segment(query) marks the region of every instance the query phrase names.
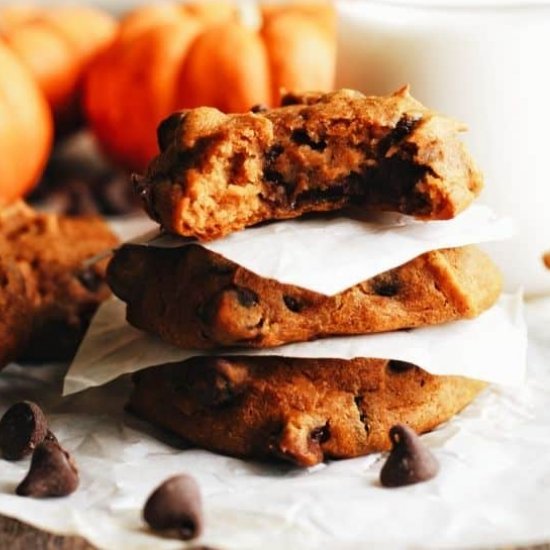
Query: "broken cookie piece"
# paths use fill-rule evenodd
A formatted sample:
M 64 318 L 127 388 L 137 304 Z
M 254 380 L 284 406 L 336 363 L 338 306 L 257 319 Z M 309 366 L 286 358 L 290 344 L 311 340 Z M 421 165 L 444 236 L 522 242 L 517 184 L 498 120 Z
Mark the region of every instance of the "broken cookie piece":
M 103 220 L 97 217 L 67 217 L 35 212 L 23 203 L 18 203 L 0 210 L 0 236 L 6 253 L 6 257 L 18 274 L 12 276 L 12 285 L 19 284 L 21 306 L 15 306 L 16 297 L 9 298 L 8 289 L 0 289 L 0 302 L 13 301 L 13 307 L 3 307 L 3 315 L 20 315 L 25 321 L 16 342 L 12 359 L 35 361 L 69 359 L 75 351 L 98 305 L 111 294 L 104 280 L 107 259 L 88 266 L 85 261 L 117 245 L 118 239 Z
M 299 466 L 311 466 L 329 458 L 348 458 L 389 449 L 391 444 L 388 430 L 397 423 L 405 423 L 419 433 L 431 430 L 463 409 L 485 387 L 485 383 L 455 376 L 436 376 L 412 365 L 380 359 L 358 359 L 350 360 L 281 358 L 277 357 L 236 357 L 197 357 L 186 361 L 147 369 L 134 375 L 135 386 L 130 399 L 130 409 L 143 418 L 203 448 L 243 458 L 282 459 Z
M 136 185 L 149 215 L 172 233 L 210 240 L 264 221 L 297 217 L 308 212 L 336 210 L 355 205 L 399 212 L 427 220 L 452 218 L 470 204 L 482 189 L 482 177 L 457 135 L 464 128 L 455 121 L 431 111 L 410 96 L 407 87 L 388 97 L 367 97 L 357 91 L 343 90 L 327 94 L 304 94 L 283 102 L 283 107 L 227 116 L 216 109 L 205 107 L 176 113 L 160 125 L 158 139 L 161 153 L 150 165 L 144 178 L 136 180 Z

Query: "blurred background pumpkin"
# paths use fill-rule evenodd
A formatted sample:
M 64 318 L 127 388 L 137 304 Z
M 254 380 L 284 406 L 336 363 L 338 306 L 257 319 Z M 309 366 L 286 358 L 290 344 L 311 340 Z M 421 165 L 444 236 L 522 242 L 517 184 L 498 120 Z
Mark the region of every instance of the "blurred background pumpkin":
M 136 208 L 129 180 L 130 171 L 142 171 L 157 153 L 156 128 L 161 120 L 177 109 L 209 105 L 224 111 L 243 112 L 260 103 L 271 107 L 279 103 L 281 91 L 329 90 L 333 87 L 336 51 L 335 15 L 330 0 L 291 0 L 265 4 L 251 0 L 210 0 L 190 2 L 131 2 L 140 6 L 121 12 L 129 3 L 103 2 L 109 12 L 90 6 L 99 2 L 83 0 L 70 6 L 55 6 L 47 0 L 34 0 L 30 7 L 19 1 L 0 0 L 0 156 L 0 202 L 7 202 L 28 194 L 41 177 L 40 183 L 28 198 L 36 205 L 58 212 L 75 214 L 96 212 L 108 215 L 124 214 Z M 56 140 L 55 150 L 43 172 L 52 141 L 52 115 Z M 87 134 L 73 134 L 86 123 L 95 141 Z M 107 157 L 98 154 L 96 143 Z
M 53 112 L 57 134 L 62 134 L 75 128 L 81 120 L 80 111 L 80 94 L 83 75 L 94 56 L 107 47 L 114 38 L 117 30 L 117 23 L 114 17 L 101 10 L 86 6 L 66 6 L 46 9 L 34 7 L 14 5 L 0 9 L 0 37 L 11 49 L 32 74 L 46 98 Z
M 333 86 L 335 58 L 335 24 L 331 4 L 322 2 L 311 4 L 299 2 L 263 8 L 252 2 L 238 3 L 226 2 L 177 3 L 156 5 L 139 8 L 127 15 L 121 22 L 118 37 L 109 48 L 92 63 L 86 77 L 84 94 L 85 108 L 89 123 L 107 154 L 124 167 L 141 171 L 157 152 L 156 127 L 161 120 L 175 110 L 206 105 L 228 112 L 242 112 L 259 103 L 271 106 L 278 104 L 281 88 L 299 92 L 307 89 L 328 90 Z
M 8 47 L 0 42 L 0 201 L 0 205 L 8 203 L 27 193 L 37 181 L 45 165 L 52 144 L 53 126 L 50 110 L 44 97 L 29 71 Z

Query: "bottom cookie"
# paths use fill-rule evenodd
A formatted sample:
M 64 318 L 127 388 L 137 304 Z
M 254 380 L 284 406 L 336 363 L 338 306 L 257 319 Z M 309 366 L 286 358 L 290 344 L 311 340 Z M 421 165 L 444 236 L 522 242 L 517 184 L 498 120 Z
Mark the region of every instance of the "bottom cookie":
M 314 465 L 328 458 L 350 458 L 390 448 L 389 428 L 398 422 L 407 424 L 419 433 L 431 430 L 463 409 L 487 385 L 483 382 L 452 376 L 436 376 L 408 363 L 376 359 L 334 360 L 231 356 L 223 358 L 201 357 L 144 370 L 134 376 L 134 386 L 129 405 L 131 411 L 159 426 L 175 433 L 197 446 L 233 456 L 262 459 L 278 457 L 304 467 Z

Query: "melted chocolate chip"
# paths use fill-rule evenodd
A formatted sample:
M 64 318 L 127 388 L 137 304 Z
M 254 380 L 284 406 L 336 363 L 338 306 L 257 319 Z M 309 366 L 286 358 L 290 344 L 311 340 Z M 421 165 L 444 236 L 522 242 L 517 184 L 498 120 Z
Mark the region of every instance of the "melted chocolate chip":
M 327 442 L 330 438 L 330 431 L 328 421 L 325 425 L 314 429 L 310 434 L 310 438 L 314 441 L 321 443 Z
M 421 119 L 413 117 L 407 114 L 404 114 L 397 123 L 395 127 L 383 138 L 380 141 L 378 145 L 378 153 L 383 157 L 391 147 L 399 143 L 407 137 L 417 126 Z
M 287 295 L 283 295 L 283 301 L 286 307 L 291 311 L 297 313 L 301 312 L 305 307 L 304 302 L 297 298 Z
M 387 364 L 388 370 L 396 374 L 400 374 L 408 371 L 416 367 L 412 364 L 407 362 L 395 360 L 390 360 Z
M 190 540 L 200 536 L 203 530 L 203 523 L 202 500 L 199 487 L 195 480 L 187 475 L 178 475 L 170 478 L 157 487 L 146 501 L 143 512 L 143 518 L 152 529 L 173 535 L 184 540 Z
M 280 105 L 282 106 L 286 106 L 302 104 L 302 100 L 300 96 L 296 94 L 292 93 L 287 93 L 282 96 Z
M 259 300 L 258 296 L 255 292 L 250 289 L 242 287 L 236 287 L 235 290 L 236 294 L 239 304 L 244 307 L 249 308 L 254 306 L 258 304 Z
M 265 152 L 264 157 L 266 163 L 271 163 L 275 161 L 284 151 L 284 147 L 276 144 L 272 146 Z
M 250 112 L 255 113 L 261 113 L 265 112 L 269 110 L 267 106 L 265 104 L 259 103 L 260 104 L 256 104 L 251 107 Z
M 392 297 L 398 294 L 400 290 L 401 286 L 399 280 L 395 277 L 382 275 L 373 279 L 372 284 L 373 291 L 379 296 L 388 297 Z
M 291 137 L 292 141 L 298 145 L 304 145 L 309 147 L 314 150 L 322 152 L 327 146 L 326 142 L 322 140 L 318 142 L 314 141 L 304 129 L 297 129 L 292 132 Z
M 171 115 L 163 120 L 159 125 L 157 129 L 157 140 L 160 151 L 163 152 L 173 143 L 175 137 L 175 133 L 185 115 L 182 111 Z

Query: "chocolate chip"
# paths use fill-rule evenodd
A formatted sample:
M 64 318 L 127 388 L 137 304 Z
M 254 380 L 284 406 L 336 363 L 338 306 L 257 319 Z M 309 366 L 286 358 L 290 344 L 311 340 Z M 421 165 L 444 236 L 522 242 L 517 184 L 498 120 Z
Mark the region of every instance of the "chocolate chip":
M 380 478 L 381 484 L 386 487 L 396 487 L 413 484 L 431 479 L 436 475 L 439 469 L 439 465 L 436 459 L 429 450 L 425 447 L 416 433 L 409 427 L 403 424 L 397 424 L 390 429 L 389 435 L 392 442 L 392 449 L 388 458 L 381 471 Z
M 254 306 L 258 304 L 259 300 L 258 296 L 255 292 L 250 289 L 242 287 L 236 287 L 235 291 L 239 304 L 244 307 L 249 308 Z
M 400 281 L 394 276 L 390 276 L 382 274 L 382 275 L 375 277 L 372 282 L 372 286 L 373 290 L 377 295 L 385 297 L 392 297 L 398 294 L 400 290 L 401 286 Z
M 34 450 L 29 471 L 24 479 L 16 489 L 16 495 L 38 498 L 57 497 L 66 496 L 72 493 L 77 489 L 79 482 L 78 470 L 70 454 L 61 447 L 57 441 L 45 440 Z
M 307 132 L 303 129 L 297 129 L 292 132 L 291 137 L 292 141 L 298 145 L 304 145 L 309 147 L 314 150 L 322 152 L 326 147 L 326 142 L 322 140 L 318 142 L 312 139 Z
M 315 428 L 310 434 L 311 439 L 320 443 L 324 443 L 330 439 L 330 432 L 329 425 L 328 421 L 325 425 Z
M 301 104 L 303 103 L 302 99 L 299 95 L 292 93 L 285 93 L 281 98 L 281 106 L 287 106 Z
M 77 274 L 77 278 L 81 285 L 88 290 L 93 293 L 97 292 L 101 288 L 103 281 L 103 277 L 100 276 L 91 266 L 82 270 Z
M 268 111 L 268 107 L 264 104 L 260 103 L 259 104 L 255 104 L 255 105 L 251 107 L 250 112 L 255 113 L 262 113 Z
M 15 404 L 8 409 L 0 421 L 0 449 L 4 458 L 8 460 L 19 460 L 32 453 L 35 448 L 43 441 L 48 432 L 48 427 L 46 418 L 39 406 L 35 403 L 28 401 L 24 401 Z
M 405 113 L 399 120 L 394 128 L 387 133 L 378 143 L 378 151 L 380 155 L 385 155 L 390 148 L 404 140 L 415 128 L 421 120 L 421 118 L 411 116 Z
M 150 527 L 155 530 L 170 533 L 184 540 L 188 540 L 198 537 L 202 533 L 203 527 L 202 501 L 199 488 L 195 480 L 187 475 L 177 475 L 163 482 L 147 499 L 143 512 L 143 518 Z
M 284 147 L 280 145 L 276 144 L 267 149 L 267 150 L 264 154 L 264 159 L 267 164 L 274 162 L 284 151 Z
M 415 367 L 411 363 L 395 360 L 390 360 L 387 364 L 387 368 L 392 372 L 398 374 L 406 372 L 414 368 Z
M 301 312 L 304 309 L 305 305 L 301 300 L 291 296 L 287 295 L 283 295 L 283 300 L 286 307 L 291 311 L 297 313 Z
M 185 116 L 185 112 L 177 112 L 164 119 L 159 125 L 157 129 L 157 140 L 160 151 L 163 152 L 171 145 L 174 140 L 176 131 Z

